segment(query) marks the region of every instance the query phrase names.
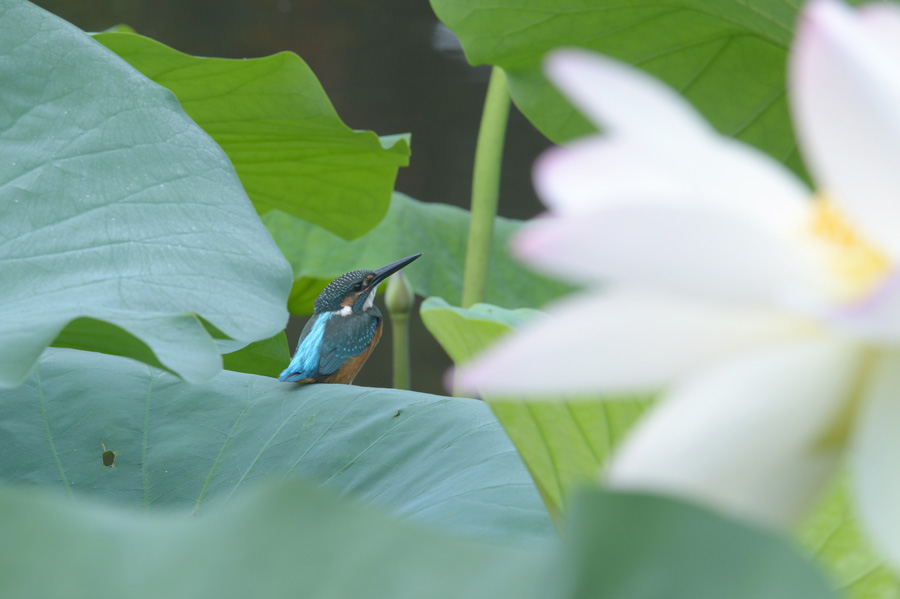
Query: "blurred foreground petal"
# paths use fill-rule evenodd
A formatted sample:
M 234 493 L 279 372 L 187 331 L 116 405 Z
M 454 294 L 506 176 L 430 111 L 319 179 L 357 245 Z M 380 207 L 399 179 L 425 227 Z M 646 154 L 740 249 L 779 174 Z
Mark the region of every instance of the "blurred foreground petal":
M 892 3 L 873 3 L 861 6 L 857 10 L 858 21 L 865 31 L 867 36 L 879 45 L 879 51 L 884 53 L 887 59 L 895 64 L 900 64 L 900 10 Z
M 859 352 L 854 346 L 821 338 L 749 355 L 710 372 L 673 391 L 650 415 L 641 422 L 620 448 L 607 474 L 607 482 L 614 487 L 676 494 L 772 524 L 787 525 L 795 523 L 821 491 L 837 463 L 839 449 L 818 446 L 838 414 L 859 370 Z
M 900 256 L 900 167 L 900 71 L 897 67 L 897 42 L 883 45 L 884 30 L 896 27 L 898 7 L 884 5 L 868 18 L 875 23 L 871 27 L 847 7 L 831 0 L 817 0 L 809 5 L 799 20 L 790 63 L 790 84 L 792 112 L 804 157 L 822 190 L 864 234 L 893 256 Z
M 713 129 L 693 107 L 679 94 L 650 75 L 622 63 L 587 51 L 567 49 L 551 53 L 545 61 L 545 71 L 548 77 L 586 117 L 611 134 L 639 138 L 651 144 L 688 144 L 698 137 L 713 133 Z
M 621 289 L 605 293 L 581 295 L 552 306 L 548 315 L 514 335 L 506 338 L 459 372 L 457 381 L 461 389 L 485 393 L 506 392 L 527 396 L 556 395 L 563 393 L 603 392 L 609 394 L 653 391 L 703 369 L 727 361 L 745 351 L 773 346 L 813 332 L 806 323 L 777 312 L 729 306 L 721 303 L 695 301 L 671 296 Z
M 705 298 L 750 303 L 776 303 L 779 291 L 793 281 L 801 265 L 791 263 L 791 253 L 786 240 L 766 228 L 736 217 L 728 211 L 693 207 L 681 207 L 643 202 L 631 202 L 588 214 L 562 217 L 550 216 L 535 221 L 519 233 L 515 240 L 516 253 L 525 261 L 552 276 L 586 282 L 597 280 L 615 283 L 620 281 L 664 292 L 682 293 Z M 591 256 L 590 261 L 583 261 L 583 256 Z
M 705 136 L 696 145 L 657 148 L 638 139 L 617 137 L 590 138 L 562 147 L 552 148 L 539 158 L 534 167 L 535 188 L 552 213 L 581 214 L 636 201 L 670 205 L 704 207 L 730 213 L 780 232 L 797 229 L 808 216 L 810 190 L 783 165 L 757 150 L 721 136 Z

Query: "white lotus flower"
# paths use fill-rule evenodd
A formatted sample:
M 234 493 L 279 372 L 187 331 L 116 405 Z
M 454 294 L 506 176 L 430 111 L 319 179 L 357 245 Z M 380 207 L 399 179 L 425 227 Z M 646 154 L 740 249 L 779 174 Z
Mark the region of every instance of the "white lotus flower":
M 900 567 L 900 296 L 900 10 L 891 4 L 873 4 L 855 11 L 830 0 L 809 3 L 800 17 L 789 65 L 789 93 L 799 145 L 817 186 L 814 193 L 782 165 L 753 148 L 717 134 L 681 96 L 649 76 L 626 65 L 580 51 L 558 51 L 547 60 L 548 77 L 606 133 L 545 154 L 535 167 L 536 187 L 551 212 L 521 234 L 515 247 L 525 260 L 553 274 L 610 283 L 600 291 L 582 294 L 550 308 L 548 317 L 507 340 L 459 373 L 462 386 L 488 393 L 630 392 L 667 390 L 659 407 L 640 423 L 613 460 L 606 477 L 611 485 L 674 492 L 771 523 L 791 523 L 806 509 L 834 469 L 841 449 L 850 447 L 857 503 L 872 538 Z

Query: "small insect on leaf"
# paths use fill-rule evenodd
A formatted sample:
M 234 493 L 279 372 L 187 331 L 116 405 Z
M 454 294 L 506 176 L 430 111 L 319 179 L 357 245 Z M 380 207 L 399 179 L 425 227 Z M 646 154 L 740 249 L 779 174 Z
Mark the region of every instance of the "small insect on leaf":
M 113 467 L 116 455 L 116 452 L 107 449 L 104 442 L 101 440 L 101 444 L 104 451 L 103 452 L 101 458 L 103 466 L 108 467 Z
M 396 413 L 395 413 L 393 417 L 396 418 L 401 414 L 401 410 L 398 409 Z

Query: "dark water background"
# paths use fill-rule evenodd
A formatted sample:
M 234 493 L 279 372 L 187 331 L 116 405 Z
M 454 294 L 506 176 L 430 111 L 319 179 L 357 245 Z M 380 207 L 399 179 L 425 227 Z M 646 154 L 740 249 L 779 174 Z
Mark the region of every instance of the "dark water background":
M 420 200 L 468 207 L 475 142 L 490 68 L 469 66 L 455 42 L 455 37 L 438 22 L 427 0 L 35 0 L 36 4 L 88 31 L 100 31 L 121 23 L 178 50 L 193 55 L 232 58 L 259 57 L 287 50 L 295 52 L 310 65 L 344 122 L 352 128 L 373 130 L 379 134 L 412 133 L 412 155 L 409 167 L 400 170 L 396 188 Z M 512 107 L 507 136 L 499 211 L 505 217 L 530 218 L 542 210 L 531 187 L 530 166 L 537 155 L 550 144 Z M 412 382 L 414 390 L 445 394 L 441 378 L 451 362 L 414 315 L 412 322 Z M 391 332 L 386 325 L 384 337 L 355 382 L 360 385 L 390 387 Z M 289 342 L 295 344 L 305 319 L 293 319 L 287 330 Z M 423 257 L 417 267 L 441 268 Z

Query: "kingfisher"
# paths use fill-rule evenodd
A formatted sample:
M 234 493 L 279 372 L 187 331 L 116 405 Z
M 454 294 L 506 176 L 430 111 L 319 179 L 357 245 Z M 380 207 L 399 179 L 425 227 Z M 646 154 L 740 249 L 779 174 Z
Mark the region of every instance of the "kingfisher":
M 296 351 L 289 365 L 280 375 L 279 381 L 302 383 L 338 383 L 351 384 L 380 339 L 382 331 L 383 319 L 381 312 L 374 304 L 377 287 L 382 281 L 420 257 L 421 252 L 374 270 L 357 270 L 344 274 L 328 284 L 314 302 L 314 313 L 302 330 Z

